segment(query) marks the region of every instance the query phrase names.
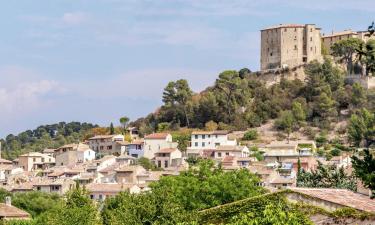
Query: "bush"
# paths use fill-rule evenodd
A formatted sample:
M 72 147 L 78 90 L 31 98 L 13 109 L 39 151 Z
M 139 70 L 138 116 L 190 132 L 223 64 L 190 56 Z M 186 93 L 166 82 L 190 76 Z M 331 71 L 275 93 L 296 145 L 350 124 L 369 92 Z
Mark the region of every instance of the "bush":
M 243 140 L 247 140 L 248 141 L 252 140 L 256 140 L 258 136 L 258 134 L 256 130 L 253 129 L 248 131 L 244 134 Z

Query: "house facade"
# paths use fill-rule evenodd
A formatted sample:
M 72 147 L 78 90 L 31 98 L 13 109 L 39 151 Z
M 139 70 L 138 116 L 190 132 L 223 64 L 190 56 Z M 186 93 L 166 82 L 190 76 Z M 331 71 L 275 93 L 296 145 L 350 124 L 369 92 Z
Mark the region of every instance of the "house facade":
M 155 155 L 155 153 L 164 148 L 173 148 L 177 147 L 177 143 L 173 142 L 172 139 L 172 135 L 167 133 L 154 133 L 144 137 L 144 157 L 151 159 L 153 159 Z
M 182 155 L 181 151 L 176 148 L 164 148 L 155 153 L 155 155 L 154 162 L 157 167 L 165 169 L 171 167 L 176 167 L 182 164 Z
M 120 155 L 124 153 L 126 149 L 126 143 L 123 135 L 98 135 L 88 139 L 88 143 L 91 149 L 92 149 L 99 154 L 104 155 L 112 154 L 116 154 Z

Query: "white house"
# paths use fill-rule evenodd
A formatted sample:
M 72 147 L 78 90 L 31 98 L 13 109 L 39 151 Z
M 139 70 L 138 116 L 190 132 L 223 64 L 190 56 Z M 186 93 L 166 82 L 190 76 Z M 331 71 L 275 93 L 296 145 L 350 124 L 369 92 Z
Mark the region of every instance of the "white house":
M 220 145 L 222 146 L 217 146 L 215 152 L 215 159 L 221 159 L 227 156 L 231 156 L 240 158 L 243 157 L 248 157 L 249 155 L 249 150 L 246 146 Z
M 93 160 L 95 159 L 95 153 L 88 145 L 81 143 L 77 143 L 79 144 L 71 144 L 65 145 L 55 150 L 56 160 L 56 166 L 65 166 L 74 165 L 77 163 L 81 163 Z
M 85 162 L 94 160 L 96 157 L 96 152 L 89 148 L 85 149 L 78 149 L 77 152 L 77 161 L 80 162 Z
M 237 143 L 236 139 L 230 139 L 228 136 L 228 132 L 226 131 L 193 131 L 191 137 L 191 149 L 214 149 L 218 146 L 225 145 L 229 145 L 233 146 L 237 145 Z
M 162 149 L 167 148 L 173 148 L 177 147 L 177 143 L 173 142 L 171 134 L 165 133 L 154 133 L 144 137 L 144 157 L 151 159 L 154 158 L 156 152 L 157 152 Z
M 104 201 L 107 197 L 112 197 L 123 191 L 129 191 L 129 193 L 136 194 L 141 192 L 141 190 L 137 185 L 131 184 L 127 184 L 107 183 L 93 183 L 86 185 L 86 189 L 90 192 L 90 198 L 94 200 L 100 201 Z
M 182 155 L 181 151 L 176 148 L 164 148 L 155 153 L 155 156 L 154 161 L 157 167 L 161 168 L 176 167 L 182 164 Z

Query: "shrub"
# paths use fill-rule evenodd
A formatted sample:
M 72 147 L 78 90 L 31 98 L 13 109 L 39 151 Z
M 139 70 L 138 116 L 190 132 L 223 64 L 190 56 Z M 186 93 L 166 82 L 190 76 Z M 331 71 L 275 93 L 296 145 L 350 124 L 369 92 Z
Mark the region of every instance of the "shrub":
M 258 135 L 257 131 L 253 129 L 248 131 L 244 134 L 243 140 L 247 140 L 248 141 L 257 139 Z

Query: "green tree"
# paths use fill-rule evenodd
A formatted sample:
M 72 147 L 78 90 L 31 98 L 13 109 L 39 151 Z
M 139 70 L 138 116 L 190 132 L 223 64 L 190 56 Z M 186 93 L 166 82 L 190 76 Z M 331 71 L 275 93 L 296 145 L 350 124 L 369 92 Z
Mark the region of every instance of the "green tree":
M 257 139 L 258 135 L 257 131 L 253 129 L 248 131 L 244 134 L 243 140 L 247 140 L 248 141 Z
M 350 101 L 353 107 L 354 106 L 355 108 L 359 108 L 364 106 L 367 100 L 366 92 L 364 88 L 358 83 L 357 82 L 352 85 L 352 92 Z
M 334 56 L 339 57 L 339 62 L 344 63 L 347 65 L 347 70 L 348 74 L 352 74 L 353 72 L 353 64 L 356 60 L 354 58 L 357 52 L 357 51 L 364 43 L 363 41 L 357 38 L 346 38 L 348 39 L 341 40 L 333 44 L 331 48 L 332 54 Z
M 363 109 L 357 113 L 352 115 L 349 122 L 348 130 L 349 140 L 357 146 L 361 146 L 361 143 L 364 143 L 364 146 L 368 147 L 369 146 L 375 142 L 375 113 L 370 112 L 366 109 Z
M 122 116 L 119 120 L 119 121 L 123 127 L 123 130 L 125 134 L 126 132 L 126 127 L 129 121 L 129 118 L 125 116 L 123 118 Z
M 303 108 L 301 103 L 296 101 L 293 101 L 292 106 L 292 112 L 294 119 L 298 122 L 302 122 L 306 120 L 306 114 Z
M 115 132 L 115 131 L 112 121 L 110 124 L 110 133 L 112 136 Z
M 264 210 L 259 212 L 256 210 L 250 212 L 242 213 L 232 218 L 230 222 L 226 224 L 231 225 L 289 225 L 313 225 L 312 221 L 303 213 L 295 208 L 279 202 L 275 204 L 269 204 L 265 206 Z
M 284 131 L 287 135 L 289 141 L 289 137 L 295 124 L 295 120 L 292 112 L 288 110 L 287 111 L 283 111 L 280 116 L 275 122 L 275 124 L 276 128 L 277 128 Z
M 208 131 L 214 131 L 218 129 L 218 124 L 215 122 L 211 120 L 205 123 L 205 129 Z
M 372 192 L 372 194 L 371 198 L 375 198 L 375 160 L 373 156 L 370 152 L 369 149 L 365 149 L 364 152 L 364 158 L 360 157 L 356 156 L 357 155 L 352 156 L 352 165 L 354 169 L 354 173 L 357 177 L 361 179 L 365 187 L 369 188 Z
M 163 102 L 168 106 L 172 108 L 175 107 L 180 107 L 182 110 L 184 114 L 186 125 L 188 128 L 190 125 L 189 114 L 188 109 L 189 105 L 188 104 L 191 100 L 193 93 L 189 86 L 188 82 L 184 79 L 180 79 L 175 82 L 169 82 L 167 86 L 165 88 L 163 92 Z

